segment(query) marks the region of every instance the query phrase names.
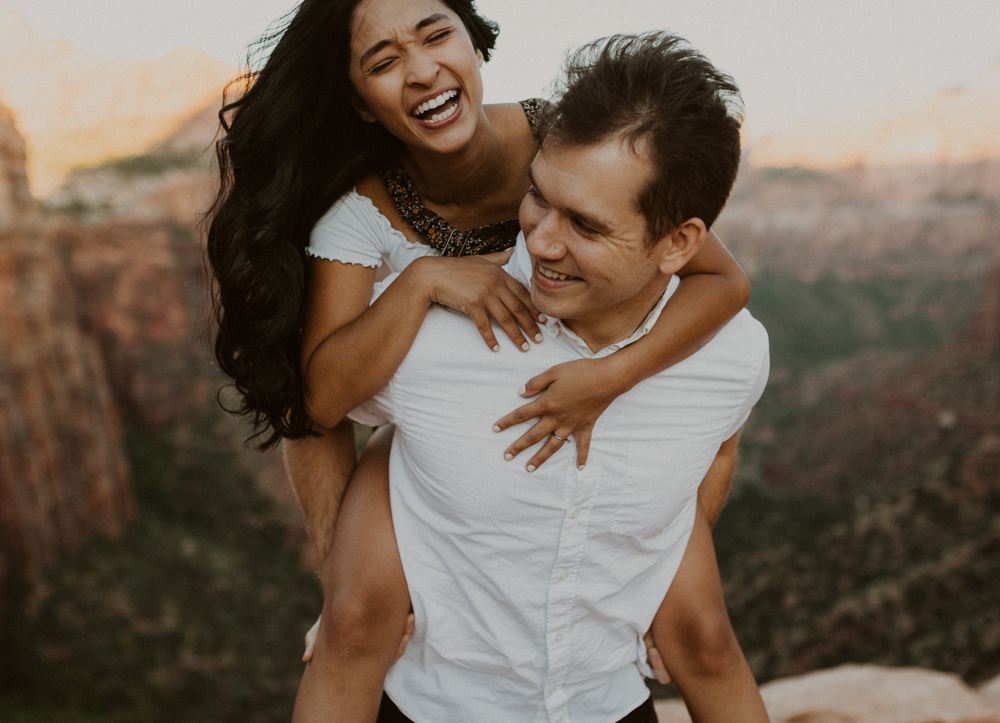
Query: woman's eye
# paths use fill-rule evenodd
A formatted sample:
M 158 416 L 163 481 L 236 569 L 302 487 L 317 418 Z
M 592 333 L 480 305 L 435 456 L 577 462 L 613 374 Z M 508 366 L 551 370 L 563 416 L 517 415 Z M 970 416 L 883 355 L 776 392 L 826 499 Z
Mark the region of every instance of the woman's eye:
M 374 66 L 369 70 L 369 74 L 377 74 L 387 69 L 391 65 L 393 61 L 391 59 L 380 63 Z
M 544 199 L 534 186 L 530 186 L 527 192 L 533 199 L 539 203 L 544 203 Z
M 452 34 L 453 30 L 449 29 L 440 32 L 433 35 L 428 38 L 428 42 L 434 42 L 442 40 Z

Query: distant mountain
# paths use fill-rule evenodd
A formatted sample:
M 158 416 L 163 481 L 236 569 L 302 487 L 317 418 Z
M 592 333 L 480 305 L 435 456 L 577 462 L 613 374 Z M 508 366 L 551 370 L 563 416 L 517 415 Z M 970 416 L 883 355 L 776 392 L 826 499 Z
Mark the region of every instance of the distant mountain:
M 57 188 L 74 167 L 94 165 L 112 158 L 142 154 L 175 133 L 181 123 L 209 104 L 220 104 L 223 86 L 236 72 L 225 63 L 192 48 L 181 48 L 162 58 L 137 61 L 120 61 L 80 49 L 67 40 L 35 35 L 6 0 L 0 0 L 0 99 L 13 110 L 28 146 L 28 173 L 35 196 L 44 197 Z
M 751 163 L 755 166 L 801 166 L 827 168 L 859 165 L 878 166 L 936 163 L 964 163 L 1000 158 L 1000 62 L 973 85 L 943 91 L 929 98 L 891 96 L 874 101 L 852 104 L 821 116 L 798 120 L 789 131 L 751 141 Z

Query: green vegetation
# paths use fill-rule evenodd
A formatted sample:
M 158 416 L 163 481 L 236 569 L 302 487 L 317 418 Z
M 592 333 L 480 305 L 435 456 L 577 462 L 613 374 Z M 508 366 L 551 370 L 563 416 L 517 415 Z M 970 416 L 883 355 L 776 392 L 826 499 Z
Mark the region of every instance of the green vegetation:
M 938 276 L 917 276 L 848 281 L 825 277 L 811 283 L 782 275 L 764 274 L 754 279 L 750 310 L 768 328 L 772 358 L 778 364 L 803 371 L 820 364 L 848 358 L 867 351 L 900 349 L 924 351 L 937 347 L 964 327 L 980 298 L 978 283 L 962 278 L 949 279 Z
M 980 682 L 1000 672 L 1000 539 L 1000 488 L 973 494 L 957 473 L 969 456 L 965 449 L 913 478 L 911 489 L 841 507 L 753 486 L 743 487 L 728 504 L 716 528 L 717 549 L 730 612 L 740 642 L 758 678 L 764 680 L 848 662 L 871 662 L 887 665 L 913 665 L 959 673 L 971 682 Z
M 151 723 L 288 720 L 301 672 L 302 636 L 322 606 L 315 577 L 301 568 L 294 549 L 288 549 L 287 523 L 278 516 L 271 501 L 259 492 L 223 425 L 214 410 L 187 424 L 157 432 L 130 424 L 126 436 L 139 515 L 137 527 L 122 541 L 95 540 L 59 566 L 49 577 L 49 594 L 35 612 L 4 622 L 0 651 L 0 718 L 6 721 Z
M 197 152 L 179 153 L 160 151 L 142 155 L 114 159 L 97 166 L 94 170 L 109 170 L 127 176 L 151 176 L 160 175 L 173 170 L 183 170 L 203 167 L 208 165 L 208 154 Z

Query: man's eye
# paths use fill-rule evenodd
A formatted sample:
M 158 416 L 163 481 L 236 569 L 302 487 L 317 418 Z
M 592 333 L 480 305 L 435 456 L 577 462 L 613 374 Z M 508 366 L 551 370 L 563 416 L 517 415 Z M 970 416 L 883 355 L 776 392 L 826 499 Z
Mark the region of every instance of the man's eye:
M 578 219 L 573 218 L 572 221 L 573 225 L 583 234 L 589 236 L 596 235 L 597 232 Z
M 540 203 L 544 202 L 544 199 L 534 186 L 530 186 L 527 192 L 533 199 Z
M 434 42 L 442 40 L 452 34 L 452 29 L 449 29 L 436 33 L 428 38 L 428 42 Z

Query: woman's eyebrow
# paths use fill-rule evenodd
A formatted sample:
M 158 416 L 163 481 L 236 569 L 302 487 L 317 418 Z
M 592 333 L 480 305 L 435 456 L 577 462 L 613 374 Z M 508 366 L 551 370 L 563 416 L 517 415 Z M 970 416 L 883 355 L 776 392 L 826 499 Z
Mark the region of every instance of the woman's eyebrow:
M 374 44 L 363 53 L 358 64 L 363 66 L 368 59 L 392 43 L 392 41 L 385 39 Z M 445 13 L 435 13 L 423 19 L 415 26 L 415 30 L 418 31 L 443 20 L 448 20 L 449 18 Z

